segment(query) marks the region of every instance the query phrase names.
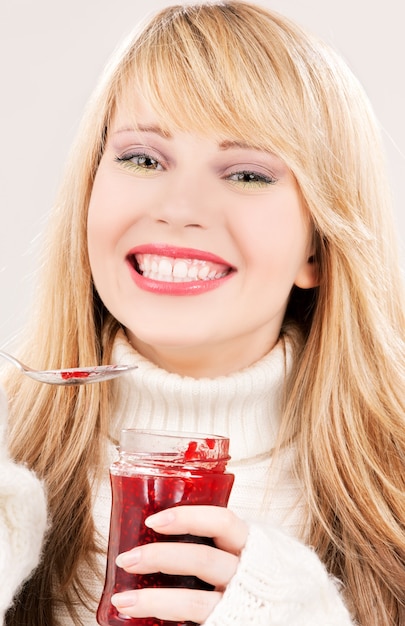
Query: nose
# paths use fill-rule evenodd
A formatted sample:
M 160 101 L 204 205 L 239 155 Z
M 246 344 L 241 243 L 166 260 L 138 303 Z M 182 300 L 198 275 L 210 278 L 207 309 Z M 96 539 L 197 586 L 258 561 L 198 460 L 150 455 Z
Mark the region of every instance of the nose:
M 209 198 L 209 192 L 208 187 L 203 185 L 201 181 L 193 180 L 185 176 L 177 179 L 170 178 L 161 189 L 159 196 L 154 204 L 153 211 L 153 217 L 156 222 L 175 228 L 193 228 L 208 229 L 210 221 Z

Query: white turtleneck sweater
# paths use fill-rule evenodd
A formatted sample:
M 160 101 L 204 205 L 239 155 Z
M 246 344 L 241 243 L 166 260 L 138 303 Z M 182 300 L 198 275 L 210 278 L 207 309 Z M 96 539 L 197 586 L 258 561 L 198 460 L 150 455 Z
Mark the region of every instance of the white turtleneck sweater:
M 33 472 L 23 465 L 14 463 L 10 457 L 6 443 L 6 425 L 8 413 L 6 397 L 0 388 L 0 624 L 4 624 L 4 617 L 7 609 L 12 603 L 13 597 L 22 583 L 29 575 L 39 562 L 42 542 L 47 525 L 47 513 L 45 491 L 42 485 Z
M 115 363 L 137 364 L 139 368 L 118 379 L 116 409 L 111 422 L 111 437 L 118 440 L 120 428 L 144 428 L 217 434 L 229 437 L 231 459 L 227 469 L 236 476 L 228 507 L 249 523 L 249 535 L 236 573 L 230 582 L 220 602 L 206 621 L 205 626 L 335 626 L 350 626 L 352 622 L 335 585 L 314 552 L 298 539 L 306 534 L 302 526 L 305 512 L 301 486 L 293 473 L 294 450 L 288 450 L 280 459 L 274 475 L 276 480 L 269 481 L 269 471 L 280 420 L 280 395 L 290 367 L 290 356 L 285 354 L 284 343 L 280 342 L 267 356 L 243 371 L 214 379 L 195 379 L 166 372 L 144 358 L 131 347 L 124 333 L 120 330 L 114 344 L 113 359 Z M 102 470 L 104 475 L 99 491 L 94 496 L 94 519 L 106 551 L 107 547 L 111 501 L 108 467 L 118 457 L 115 447 L 110 443 L 109 455 Z M 83 577 L 98 597 L 102 591 L 102 582 L 83 567 Z M 80 606 L 79 614 L 85 626 L 96 626 L 95 608 L 90 611 Z M 62 626 L 74 624 L 62 606 L 58 615 Z

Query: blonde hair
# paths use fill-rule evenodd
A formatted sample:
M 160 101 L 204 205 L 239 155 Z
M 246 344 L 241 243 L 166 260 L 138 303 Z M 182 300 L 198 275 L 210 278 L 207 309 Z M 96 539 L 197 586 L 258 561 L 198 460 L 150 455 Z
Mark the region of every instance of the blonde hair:
M 24 349 L 24 358 L 35 366 L 53 368 L 109 362 L 118 322 L 106 311 L 93 286 L 87 252 L 86 229 L 87 210 L 93 181 L 117 100 L 129 102 L 139 90 L 167 126 L 239 139 L 261 149 L 273 151 L 285 161 L 295 175 L 312 221 L 320 283 L 318 289 L 292 291 L 283 331 L 299 324 L 305 340 L 297 354 L 295 370 L 285 409 L 284 441 L 296 440 L 298 448 L 297 470 L 306 487 L 310 516 L 310 542 L 331 573 L 340 579 L 359 625 L 399 626 L 405 619 L 405 405 L 404 299 L 378 126 L 361 87 L 336 54 L 283 17 L 248 3 L 232 1 L 168 7 L 155 16 L 117 52 L 88 106 L 54 214 L 43 261 L 41 291 Z M 61 389 L 25 382 L 10 373 L 8 384 L 13 416 L 12 435 L 14 457 L 33 468 L 46 480 L 53 523 L 41 566 L 24 589 L 6 624 L 16 624 L 26 614 L 32 626 L 54 625 L 53 605 L 61 599 L 74 614 L 74 603 L 87 601 L 77 568 L 85 560 L 94 567 L 97 545 L 91 511 L 91 481 L 102 457 L 113 387 L 110 383 Z

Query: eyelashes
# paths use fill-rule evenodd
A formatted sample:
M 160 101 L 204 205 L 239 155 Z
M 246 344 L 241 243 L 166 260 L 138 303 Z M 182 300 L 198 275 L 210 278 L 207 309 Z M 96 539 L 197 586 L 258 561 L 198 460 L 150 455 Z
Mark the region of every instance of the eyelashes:
M 258 187 L 262 188 L 270 185 L 274 185 L 278 180 L 274 177 L 267 176 L 253 171 L 247 170 L 237 172 L 233 173 L 227 176 L 227 179 L 235 184 L 238 184 L 244 187 Z
M 115 161 L 119 163 L 128 168 L 133 169 L 140 171 L 157 171 L 165 169 L 160 165 L 158 160 L 149 155 L 145 153 L 131 153 L 129 154 L 115 157 Z
M 121 156 L 116 156 L 114 160 L 123 166 L 137 173 L 145 175 L 161 171 L 165 171 L 165 168 L 158 159 L 145 152 L 132 152 Z M 245 188 L 253 188 L 258 189 L 265 188 L 278 182 L 277 178 L 271 175 L 267 175 L 250 169 L 237 169 L 224 176 L 224 180 L 228 180 L 231 184 Z

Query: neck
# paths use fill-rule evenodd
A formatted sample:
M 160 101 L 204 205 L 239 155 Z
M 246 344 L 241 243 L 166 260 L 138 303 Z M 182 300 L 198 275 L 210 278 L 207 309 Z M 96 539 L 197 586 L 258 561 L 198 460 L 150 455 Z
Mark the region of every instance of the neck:
M 231 455 L 234 460 L 265 454 L 274 446 L 278 434 L 284 388 L 291 361 L 289 344 L 281 340 L 272 351 L 251 366 L 238 372 L 213 378 L 194 378 L 165 371 L 134 350 L 121 330 L 115 341 L 113 356 L 114 362 L 139 365 L 137 369 L 120 378 L 116 383 L 117 412 L 111 425 L 111 436 L 117 440 L 120 428 L 137 428 L 193 432 L 229 436 L 231 443 Z
M 202 378 L 215 378 L 219 376 L 227 376 L 251 366 L 254 363 L 258 361 L 274 347 L 276 340 L 272 338 L 265 341 L 260 340 L 256 342 L 247 341 L 242 337 L 240 341 L 229 344 L 225 342 L 219 345 L 206 344 L 202 346 L 185 348 L 176 346 L 153 346 L 142 341 L 134 335 L 129 334 L 129 342 L 138 353 L 165 371 L 197 379 Z

